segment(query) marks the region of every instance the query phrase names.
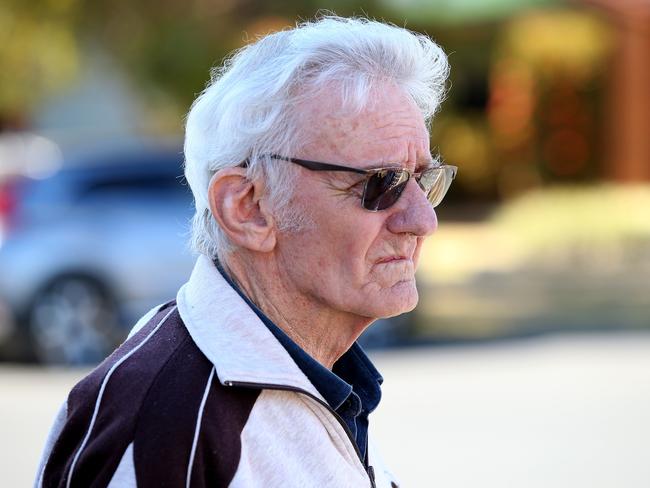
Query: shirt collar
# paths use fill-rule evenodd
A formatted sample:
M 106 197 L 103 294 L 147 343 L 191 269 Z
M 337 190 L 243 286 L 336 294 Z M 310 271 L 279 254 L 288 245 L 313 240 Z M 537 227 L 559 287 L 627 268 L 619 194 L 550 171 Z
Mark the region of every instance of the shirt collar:
M 293 360 L 334 410 L 339 409 L 354 392 L 359 398 L 362 410 L 370 414 L 377 406 L 381 398 L 381 391 L 380 387 L 383 379 L 363 350 L 356 342 L 351 347 L 334 365 L 331 371 L 318 362 L 293 341 L 284 331 L 270 320 L 243 292 L 225 271 L 218 261 L 214 261 L 215 265 L 223 277 L 255 313 L 287 351 Z
M 287 353 L 283 347 L 242 298 L 219 273 L 210 259 L 202 255 L 198 259 L 188 282 L 181 287 L 177 296 L 178 310 L 188 332 L 199 349 L 215 366 L 218 379 L 224 385 L 231 383 L 251 383 L 300 389 L 324 401 L 323 397 Z
M 381 399 L 381 389 L 380 387 L 383 382 L 383 378 L 363 350 L 356 341 L 349 350 L 334 364 L 333 373 L 344 379 L 352 384 L 354 391 L 359 397 L 361 401 L 363 410 L 369 413 L 375 410 Z

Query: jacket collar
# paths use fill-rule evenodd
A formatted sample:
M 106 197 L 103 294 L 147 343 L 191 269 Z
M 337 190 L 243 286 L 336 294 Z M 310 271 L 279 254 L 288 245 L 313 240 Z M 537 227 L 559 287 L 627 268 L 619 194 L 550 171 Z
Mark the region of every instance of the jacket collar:
M 325 400 L 296 364 L 284 348 L 239 295 L 225 280 L 208 257 L 201 255 L 198 259 L 188 282 L 179 289 L 177 300 L 178 310 L 187 330 L 199 349 L 215 366 L 217 375 L 221 383 L 234 382 L 258 383 L 280 387 L 296 388 L 307 392 L 325 402 Z

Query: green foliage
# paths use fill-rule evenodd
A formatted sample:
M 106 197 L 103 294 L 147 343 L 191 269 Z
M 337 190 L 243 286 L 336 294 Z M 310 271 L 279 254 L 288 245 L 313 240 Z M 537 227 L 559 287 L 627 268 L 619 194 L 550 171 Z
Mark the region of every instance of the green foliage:
M 322 6 L 314 0 L 269 2 L 258 0 L 139 0 L 97 0 L 90 2 L 75 0 L 4 0 L 0 5 L 0 67 L 0 130 L 2 118 L 25 116 L 46 97 L 70 84 L 81 71 L 80 65 L 92 46 L 108 51 L 141 89 L 142 93 L 165 94 L 162 98 L 184 111 L 208 81 L 210 68 L 219 64 L 227 54 L 259 35 L 293 25 L 297 19 L 310 19 Z M 372 2 L 364 2 L 364 8 L 341 0 L 329 3 L 329 8 L 342 15 L 363 14 L 381 16 Z
M 20 118 L 24 112 L 28 112 L 47 95 L 63 87 L 73 79 L 78 70 L 79 52 L 74 33 L 78 4 L 73 0 L 48 0 L 27 2 L 16 0 L 4 0 L 0 5 L 0 64 L 0 126 L 3 119 Z
M 98 0 L 86 6 L 88 12 L 84 24 L 85 32 L 99 39 L 123 64 L 125 71 L 135 76 L 140 85 L 161 90 L 184 107 L 188 106 L 208 80 L 210 68 L 220 64 L 226 55 L 258 36 L 276 30 L 292 26 L 299 19 L 311 19 L 321 6 L 315 1 L 280 1 L 276 2 L 232 0 L 227 1 L 193 0 L 186 2 L 170 0 L 163 1 Z M 349 15 L 362 12 L 349 2 L 330 2 L 329 7 L 341 15 Z M 365 2 L 371 6 L 374 2 Z

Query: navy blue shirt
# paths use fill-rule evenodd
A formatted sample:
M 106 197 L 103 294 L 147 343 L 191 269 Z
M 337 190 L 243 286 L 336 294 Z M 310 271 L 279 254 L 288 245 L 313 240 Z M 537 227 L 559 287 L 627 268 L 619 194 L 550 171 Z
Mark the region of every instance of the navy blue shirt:
M 279 327 L 270 320 L 243 292 L 225 272 L 218 262 L 215 262 L 217 268 L 232 287 L 247 303 L 284 347 L 295 362 L 331 407 L 344 421 L 355 440 L 363 461 L 367 460 L 368 415 L 378 406 L 381 398 L 381 384 L 384 380 L 356 341 L 349 350 L 341 356 L 330 371 L 308 354 L 299 346 Z

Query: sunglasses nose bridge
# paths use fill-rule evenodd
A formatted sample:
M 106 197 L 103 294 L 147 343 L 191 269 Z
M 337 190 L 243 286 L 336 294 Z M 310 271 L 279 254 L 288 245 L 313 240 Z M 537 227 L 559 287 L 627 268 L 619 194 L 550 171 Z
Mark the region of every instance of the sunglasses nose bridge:
M 425 185 L 422 180 L 422 174 L 414 174 L 416 175 L 411 174 L 412 179 L 416 184 L 418 189 L 414 191 L 416 191 L 418 200 L 423 196 L 428 200 L 429 189 Z
M 419 187 L 423 192 L 427 193 L 427 190 L 424 185 L 422 181 L 422 176 L 421 174 L 413 177 Z

